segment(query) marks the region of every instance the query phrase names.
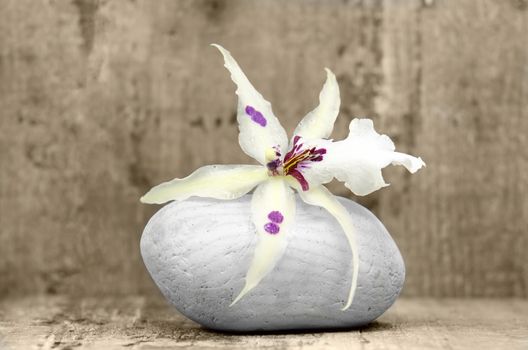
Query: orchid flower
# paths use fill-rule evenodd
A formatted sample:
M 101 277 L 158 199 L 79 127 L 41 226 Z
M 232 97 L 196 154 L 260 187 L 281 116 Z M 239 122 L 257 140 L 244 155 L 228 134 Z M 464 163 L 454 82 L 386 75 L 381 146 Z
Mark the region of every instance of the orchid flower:
M 330 182 L 334 177 L 357 195 L 366 195 L 388 185 L 383 179 L 381 169 L 391 164 L 402 165 L 412 174 L 425 165 L 421 158 L 398 152 L 389 137 L 375 132 L 371 119 L 355 119 L 350 123 L 348 138 L 337 142 L 327 139 L 330 135 L 340 107 L 340 95 L 335 75 L 328 69 L 325 83 L 319 95 L 319 105 L 305 116 L 298 125 L 290 142 L 285 131 L 271 109 L 271 105 L 253 86 L 229 52 L 219 45 L 211 44 L 219 49 L 225 61 L 225 65 L 237 87 L 236 93 L 238 97 L 237 119 L 239 126 L 239 143 L 244 152 L 258 161 L 261 165 L 210 165 L 199 168 L 187 177 L 166 182 L 154 187 L 140 199 L 143 203 L 160 204 L 173 200 L 181 201 L 193 196 L 230 200 L 243 196 L 256 187 L 251 200 L 251 214 L 258 238 L 252 260 L 245 278 L 245 285 L 231 305 L 235 303 L 257 286 L 262 279 L 273 269 L 285 251 L 295 215 L 295 190 L 304 202 L 324 208 L 337 220 L 347 238 L 352 254 L 352 279 L 347 301 L 342 310 L 348 309 L 352 303 L 357 283 L 359 267 L 359 259 L 353 223 L 346 209 L 323 184 Z

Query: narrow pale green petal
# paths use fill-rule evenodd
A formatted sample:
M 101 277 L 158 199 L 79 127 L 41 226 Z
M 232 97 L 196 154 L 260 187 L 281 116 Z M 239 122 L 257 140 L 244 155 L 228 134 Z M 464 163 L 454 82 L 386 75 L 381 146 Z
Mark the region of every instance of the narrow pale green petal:
M 258 285 L 263 278 L 273 269 L 282 256 L 286 248 L 288 236 L 295 214 L 295 200 L 294 193 L 282 178 L 278 177 L 273 177 L 258 186 L 253 195 L 252 202 L 252 219 L 255 224 L 258 240 L 251 263 L 245 278 L 245 286 L 235 299 L 231 305 L 235 304 L 245 295 Z M 275 224 L 279 232 L 270 233 L 265 227 L 274 221 L 269 218 L 271 212 L 280 213 L 281 220 Z
M 308 140 L 313 139 L 328 138 L 333 130 L 334 124 L 339 112 L 340 102 L 340 94 L 338 84 L 335 75 L 326 67 L 327 78 L 319 96 L 319 105 L 305 116 L 301 121 L 295 130 L 293 136 L 298 135 Z
M 347 238 L 352 254 L 352 278 L 349 295 L 346 303 L 342 310 L 348 309 L 352 304 L 357 285 L 358 274 L 359 270 L 359 258 L 357 245 L 355 235 L 355 229 L 350 216 L 347 210 L 327 188 L 323 186 L 319 186 L 306 191 L 299 191 L 299 194 L 303 200 L 308 204 L 322 207 L 335 217 L 335 218 L 341 226 Z
M 260 183 L 268 178 L 267 170 L 265 167 L 257 165 L 209 165 L 198 169 L 187 177 L 166 182 L 154 187 L 141 198 L 141 202 L 152 204 L 161 204 L 173 200 L 181 201 L 193 196 L 204 197 L 229 200 L 237 198 L 247 193 Z

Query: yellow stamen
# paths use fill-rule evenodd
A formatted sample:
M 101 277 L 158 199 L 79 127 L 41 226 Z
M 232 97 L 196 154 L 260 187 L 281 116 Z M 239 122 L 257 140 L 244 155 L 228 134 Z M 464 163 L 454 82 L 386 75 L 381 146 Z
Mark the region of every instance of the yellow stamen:
M 306 150 L 301 153 L 296 155 L 288 160 L 284 165 L 284 171 L 286 175 L 290 169 L 295 167 L 296 165 L 304 160 L 310 156 L 308 155 L 310 155 L 308 150 Z

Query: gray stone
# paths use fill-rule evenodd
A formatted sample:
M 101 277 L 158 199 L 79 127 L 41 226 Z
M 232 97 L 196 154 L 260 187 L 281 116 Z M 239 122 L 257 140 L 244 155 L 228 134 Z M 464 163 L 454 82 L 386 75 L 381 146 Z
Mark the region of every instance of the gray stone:
M 165 297 L 185 316 L 206 327 L 217 330 L 238 331 L 349 328 L 365 325 L 376 319 L 394 303 L 403 286 L 405 269 L 399 250 L 381 222 L 367 209 L 347 199 L 339 198 L 353 218 L 356 227 L 360 261 L 357 291 L 352 305 L 347 311 L 341 311 L 347 298 L 351 279 L 351 253 L 345 237 L 336 221 L 322 208 L 306 205 L 297 197 L 297 211 L 293 230 L 290 234 L 288 247 L 284 255 L 272 272 L 263 279 L 259 285 L 233 306 L 228 307 L 244 286 L 244 277 L 249 265 L 257 239 L 250 217 L 250 195 L 237 200 L 227 201 L 195 198 L 166 205 L 153 216 L 145 228 L 141 240 L 141 252 L 147 269 Z

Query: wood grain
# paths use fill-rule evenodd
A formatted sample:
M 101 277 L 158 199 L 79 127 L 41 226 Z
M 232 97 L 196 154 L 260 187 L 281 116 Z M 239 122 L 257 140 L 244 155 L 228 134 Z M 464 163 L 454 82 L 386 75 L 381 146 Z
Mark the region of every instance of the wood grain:
M 37 349 L 41 350 L 92 349 L 130 349 L 143 350 L 185 348 L 200 349 L 249 349 L 258 348 L 281 349 L 344 349 L 348 350 L 365 349 L 373 350 L 380 349 L 474 349 L 491 350 L 500 349 L 523 350 L 528 347 L 528 321 L 525 316 L 528 312 L 528 302 L 524 300 L 477 299 L 471 300 L 448 299 L 444 300 L 418 299 L 401 299 L 382 317 L 367 327 L 345 331 L 328 332 L 264 333 L 235 334 L 231 333 L 218 333 L 204 329 L 175 312 L 158 299 L 131 296 L 123 298 L 94 298 L 72 299 L 57 297 L 47 297 L 6 300 L 0 304 L 0 348 L 14 350 Z
M 345 137 L 348 122 L 355 116 L 372 116 L 379 130 L 392 136 L 399 149 L 423 156 L 429 168 L 411 177 L 401 169 L 387 169 L 385 178 L 394 185 L 360 201 L 380 216 L 398 243 L 407 264 L 408 275 L 404 293 L 409 296 L 528 296 L 528 200 L 528 108 L 528 13 L 525 1 L 414 0 L 393 2 L 371 1 L 221 1 L 217 0 L 183 1 L 100 1 L 0 0 L 0 296 L 34 293 L 93 295 L 101 294 L 156 293 L 139 257 L 139 233 L 155 208 L 139 204 L 138 199 L 150 186 L 174 177 L 182 177 L 203 164 L 250 162 L 237 145 L 234 88 L 219 56 L 208 44 L 216 41 L 231 50 L 257 88 L 268 98 L 287 129 L 292 131 L 299 119 L 317 103 L 317 96 L 325 77 L 323 67 L 328 66 L 337 73 L 342 95 L 341 113 L 333 137 Z M 347 195 L 345 188 L 331 184 L 336 194 Z

